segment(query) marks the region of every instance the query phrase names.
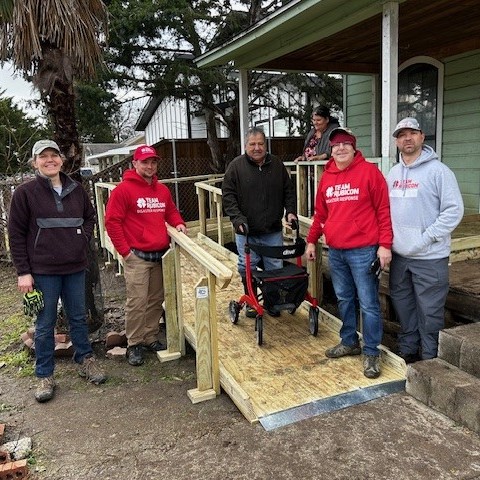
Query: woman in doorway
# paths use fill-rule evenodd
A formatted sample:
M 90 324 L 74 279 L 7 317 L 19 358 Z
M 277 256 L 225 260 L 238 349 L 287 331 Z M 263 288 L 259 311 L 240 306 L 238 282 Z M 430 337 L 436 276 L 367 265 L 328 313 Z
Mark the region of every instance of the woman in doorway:
M 314 110 L 312 117 L 312 127 L 305 140 L 303 154 L 296 158 L 295 161 L 309 161 L 328 160 L 331 155 L 331 150 L 328 139 L 330 132 L 339 127 L 339 123 L 337 118 L 330 115 L 330 110 L 324 106 L 320 106 Z
M 329 142 L 329 136 L 332 131 L 340 126 L 337 118 L 330 115 L 330 110 L 325 106 L 320 106 L 315 109 L 312 116 L 312 127 L 305 140 L 303 154 L 295 159 L 294 162 L 303 161 L 311 161 L 328 160 L 331 155 L 331 148 Z M 309 210 L 308 215 L 313 215 L 314 211 L 315 196 L 316 186 L 314 182 L 313 167 L 308 167 L 308 174 L 309 178 L 307 195 Z

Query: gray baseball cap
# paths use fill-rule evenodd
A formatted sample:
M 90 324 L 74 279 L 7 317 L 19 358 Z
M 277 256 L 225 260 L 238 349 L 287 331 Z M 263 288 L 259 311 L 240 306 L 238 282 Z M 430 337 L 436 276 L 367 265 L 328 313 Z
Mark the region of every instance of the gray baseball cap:
M 54 149 L 60 152 L 60 149 L 56 142 L 55 142 L 51 140 L 38 140 L 34 145 L 32 149 L 32 156 L 38 155 L 48 148 Z
M 418 122 L 416 118 L 411 117 L 407 117 L 399 121 L 393 133 L 393 137 L 397 137 L 401 129 L 410 129 L 414 130 L 421 131 L 421 129 Z

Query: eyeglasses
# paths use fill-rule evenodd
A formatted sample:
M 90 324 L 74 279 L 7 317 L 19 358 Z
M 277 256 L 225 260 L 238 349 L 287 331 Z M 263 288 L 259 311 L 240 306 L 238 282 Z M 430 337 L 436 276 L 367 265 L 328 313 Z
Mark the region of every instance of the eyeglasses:
M 353 143 L 351 142 L 340 142 L 338 143 L 332 144 L 331 146 L 332 150 L 333 148 L 337 148 L 341 146 L 342 144 L 345 148 L 345 146 L 353 146 Z
M 353 148 L 353 143 L 351 142 L 340 142 L 332 144 L 332 148 L 337 148 L 341 145 L 343 145 L 345 147 L 349 145 L 351 145 Z

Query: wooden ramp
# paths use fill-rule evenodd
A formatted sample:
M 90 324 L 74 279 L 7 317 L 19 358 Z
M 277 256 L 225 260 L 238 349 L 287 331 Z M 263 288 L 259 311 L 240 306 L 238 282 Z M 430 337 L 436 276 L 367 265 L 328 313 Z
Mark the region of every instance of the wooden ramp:
M 273 425 L 278 426 L 310 416 L 309 412 L 323 412 L 327 401 L 332 406 L 331 410 L 387 394 L 393 389 L 403 388 L 405 377 L 406 366 L 403 360 L 382 347 L 382 374 L 379 379 L 371 380 L 363 376 L 362 356 L 328 359 L 323 353 L 327 348 L 338 343 L 339 320 L 325 311 L 321 311 L 318 337 L 310 335 L 308 325 L 308 310 L 302 306 L 294 315 L 284 312 L 277 319 L 266 315 L 264 319 L 263 344 L 260 348 L 256 343 L 253 319 L 247 319 L 242 311 L 237 325 L 230 323 L 227 306 L 232 299 L 238 300 L 243 290 L 239 277 L 235 275 L 227 289 L 216 291 L 218 328 L 218 354 L 220 366 L 220 385 L 250 422 L 262 421 L 265 427 L 273 417 Z M 183 311 L 183 328 L 188 341 L 196 350 L 195 321 L 193 285 L 186 278 L 196 281 L 201 273 L 196 271 L 195 264 L 182 257 Z M 201 242 L 201 246 L 231 270 L 236 272 L 236 257 L 220 247 Z

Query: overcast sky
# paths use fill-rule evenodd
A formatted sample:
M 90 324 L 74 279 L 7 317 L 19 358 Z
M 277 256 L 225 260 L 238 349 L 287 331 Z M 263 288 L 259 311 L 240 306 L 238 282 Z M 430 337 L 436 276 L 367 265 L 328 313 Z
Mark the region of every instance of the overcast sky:
M 38 98 L 38 93 L 32 88 L 31 84 L 25 81 L 18 75 L 13 76 L 13 68 L 6 63 L 2 69 L 0 66 L 0 92 L 4 92 L 2 96 L 12 97 L 17 105 L 28 114 L 28 113 L 32 114 L 31 108 L 26 106 L 26 101 Z M 34 117 L 35 113 L 33 113 Z

